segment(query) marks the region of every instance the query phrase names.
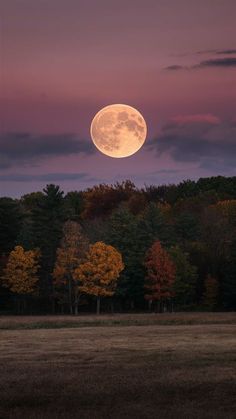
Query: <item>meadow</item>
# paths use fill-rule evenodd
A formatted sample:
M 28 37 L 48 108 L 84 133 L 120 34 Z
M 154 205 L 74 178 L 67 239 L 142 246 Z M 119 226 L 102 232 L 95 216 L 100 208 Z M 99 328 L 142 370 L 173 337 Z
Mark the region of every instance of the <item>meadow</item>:
M 24 317 L 4 316 L 0 317 L 0 364 L 1 388 L 0 417 L 5 419 L 40 418 L 78 418 L 82 419 L 113 418 L 235 418 L 236 402 L 236 313 L 189 313 L 165 314 L 145 314 L 86 316 L 34 316 Z

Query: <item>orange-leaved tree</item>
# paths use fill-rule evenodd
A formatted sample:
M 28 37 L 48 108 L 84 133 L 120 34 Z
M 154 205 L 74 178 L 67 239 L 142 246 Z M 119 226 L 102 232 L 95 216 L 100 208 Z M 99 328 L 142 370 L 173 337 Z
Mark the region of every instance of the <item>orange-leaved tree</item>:
M 4 286 L 9 288 L 13 292 L 24 297 L 23 301 L 23 305 L 25 308 L 25 299 L 26 295 L 32 294 L 36 291 L 36 287 L 38 280 L 38 275 L 40 251 L 37 249 L 26 251 L 20 246 L 16 246 L 11 252 L 8 258 L 6 266 L 3 273 L 2 281 Z
M 175 279 L 176 269 L 174 264 L 170 256 L 166 250 L 162 247 L 160 241 L 155 241 L 151 247 L 148 250 L 145 257 L 145 266 L 147 271 L 147 275 L 145 279 L 145 284 L 144 286 L 146 290 L 145 298 L 150 302 L 150 307 L 153 301 L 157 301 L 160 309 L 163 302 L 164 304 L 174 296 L 173 290 L 173 286 Z
M 81 226 L 77 222 L 71 221 L 67 221 L 63 227 L 63 237 L 61 241 L 60 248 L 57 249 L 57 257 L 53 273 L 54 285 L 57 293 L 61 298 L 66 291 L 67 299 L 69 303 L 70 313 L 73 314 L 73 306 L 76 315 L 78 312 L 79 295 L 78 290 L 78 283 L 74 281 L 73 275 L 75 270 L 84 260 L 89 244 L 88 240 L 83 233 Z
M 100 314 L 100 301 L 101 297 L 108 297 L 114 294 L 118 277 L 120 273 L 124 268 L 121 254 L 113 247 L 102 242 L 97 242 L 90 246 L 87 255 L 86 261 L 77 268 L 74 273 L 74 278 L 80 282 L 79 288 L 80 292 L 90 295 L 93 295 L 97 297 L 97 314 Z

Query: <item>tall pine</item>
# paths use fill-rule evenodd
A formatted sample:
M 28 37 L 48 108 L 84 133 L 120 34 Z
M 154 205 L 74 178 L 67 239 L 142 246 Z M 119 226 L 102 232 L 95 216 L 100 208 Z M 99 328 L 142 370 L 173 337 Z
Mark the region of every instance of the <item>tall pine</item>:
M 51 184 L 42 189 L 44 193 L 41 200 L 39 200 L 38 205 L 32 210 L 32 225 L 34 246 L 40 248 L 41 252 L 41 261 L 40 284 L 41 295 L 45 297 L 49 296 L 52 300 L 53 296 L 53 285 L 52 274 L 56 257 L 56 251 L 62 236 L 62 228 L 65 217 L 63 197 L 64 192 L 59 189 L 61 187 Z

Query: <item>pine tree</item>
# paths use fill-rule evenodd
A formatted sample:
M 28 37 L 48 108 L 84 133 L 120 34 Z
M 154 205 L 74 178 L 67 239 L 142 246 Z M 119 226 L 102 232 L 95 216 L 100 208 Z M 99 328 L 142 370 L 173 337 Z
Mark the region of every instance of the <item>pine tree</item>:
M 205 281 L 205 291 L 203 297 L 203 304 L 207 309 L 211 311 L 215 309 L 217 307 L 219 294 L 219 284 L 218 280 L 210 275 L 208 275 Z
M 109 219 L 107 231 L 106 242 L 107 243 L 115 247 L 122 255 L 124 261 L 125 267 L 121 273 L 118 285 L 116 291 L 116 296 L 124 301 L 128 300 L 132 309 L 136 305 L 141 303 L 143 299 L 144 269 L 142 262 L 144 257 L 139 235 L 138 222 L 135 216 L 125 207 L 123 205 L 115 211 Z
M 62 228 L 65 217 L 63 198 L 63 191 L 61 191 L 59 187 L 51 184 L 46 186 L 43 190 L 44 193 L 42 198 L 32 212 L 32 226 L 34 247 L 39 247 L 42 255 L 42 265 L 40 273 L 40 284 L 41 294 L 46 297 L 53 297 L 53 287 L 52 274 L 56 257 L 56 251 L 59 245 L 62 234 Z
M 16 245 L 17 237 L 20 231 L 22 222 L 23 215 L 18 201 L 10 198 L 2 197 L 0 200 L 0 244 L 1 254 L 5 253 L 7 255 L 14 247 Z
M 231 245 L 230 248 L 230 252 L 227 260 L 224 267 L 221 282 L 221 290 L 222 300 L 223 306 L 227 309 L 232 310 L 236 310 L 236 240 L 234 240 Z
M 170 248 L 169 253 L 175 265 L 176 269 L 176 278 L 173 286 L 174 296 L 174 301 L 177 306 L 181 307 L 185 307 L 190 305 L 194 303 L 196 295 L 196 285 L 198 278 L 197 272 L 197 268 L 190 263 L 188 254 L 182 251 L 180 247 L 176 246 Z

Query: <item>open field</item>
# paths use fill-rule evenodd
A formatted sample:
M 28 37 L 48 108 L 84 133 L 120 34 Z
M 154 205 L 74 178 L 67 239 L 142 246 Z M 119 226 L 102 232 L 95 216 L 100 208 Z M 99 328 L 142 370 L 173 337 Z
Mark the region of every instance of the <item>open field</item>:
M 143 314 L 117 314 L 111 315 L 107 314 L 103 314 L 99 316 L 86 314 L 77 316 L 64 315 L 50 316 L 0 316 L 0 330 L 34 329 L 75 328 L 101 326 L 133 326 L 162 325 L 190 325 L 213 324 L 236 324 L 236 313 L 234 312 L 223 313 L 195 312 L 166 313 L 159 314 L 153 313 Z
M 84 326 L 79 327 L 53 328 L 58 318 L 52 317 L 43 318 L 0 318 L 5 328 L 0 333 L 0 418 L 34 419 L 65 418 L 95 419 L 140 418 L 197 418 L 235 418 L 236 406 L 236 329 L 235 314 L 215 314 L 144 315 L 127 315 L 101 316 L 100 321 L 94 316 L 81 316 L 74 320 Z M 41 321 L 52 322 L 51 328 L 30 328 Z M 157 324 L 161 321 L 168 320 L 171 315 L 177 324 Z M 19 330 L 18 326 L 24 322 L 28 324 L 30 330 Z M 68 322 L 73 321 L 70 317 L 61 317 L 59 321 Z M 100 323 L 100 327 L 94 327 L 94 320 L 107 323 Z M 85 327 L 85 318 L 91 322 L 90 327 Z M 111 320 L 117 319 L 116 326 L 112 325 Z M 7 323 L 10 330 L 5 330 Z

